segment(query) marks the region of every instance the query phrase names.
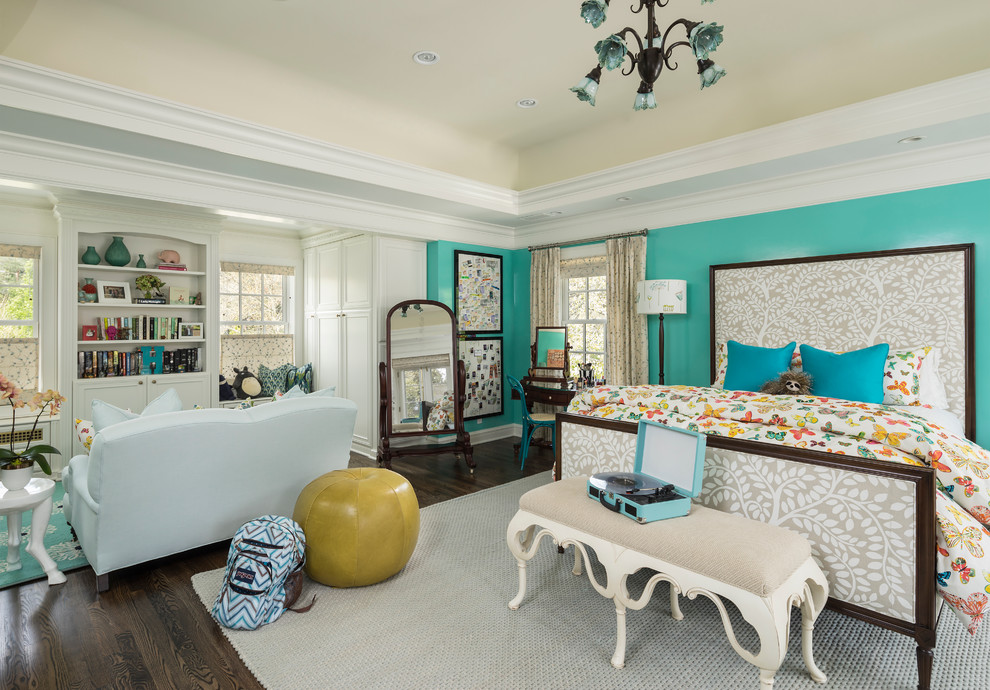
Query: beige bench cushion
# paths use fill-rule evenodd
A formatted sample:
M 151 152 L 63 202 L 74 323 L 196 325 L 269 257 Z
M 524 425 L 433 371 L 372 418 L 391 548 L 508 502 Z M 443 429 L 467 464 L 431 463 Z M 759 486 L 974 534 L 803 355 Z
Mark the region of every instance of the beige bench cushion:
M 520 508 L 530 513 L 571 527 L 599 538 L 762 596 L 771 594 L 811 556 L 810 545 L 806 538 L 790 530 L 693 504 L 689 515 L 642 524 L 602 507 L 586 494 L 587 477 L 572 477 L 531 490 L 520 498 Z

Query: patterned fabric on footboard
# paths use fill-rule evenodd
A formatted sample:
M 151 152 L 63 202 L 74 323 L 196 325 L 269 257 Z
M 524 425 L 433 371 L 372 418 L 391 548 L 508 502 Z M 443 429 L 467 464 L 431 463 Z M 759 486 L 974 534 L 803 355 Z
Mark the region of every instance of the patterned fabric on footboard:
M 702 492 L 698 500 L 702 505 L 792 529 L 810 539 L 814 556 L 827 576 L 832 598 L 909 623 L 916 622 L 917 483 L 867 472 L 716 448 L 708 445 Z M 561 423 L 558 437 L 561 478 L 610 471 L 632 472 L 636 447 L 635 425 L 627 424 L 625 430 L 577 423 Z

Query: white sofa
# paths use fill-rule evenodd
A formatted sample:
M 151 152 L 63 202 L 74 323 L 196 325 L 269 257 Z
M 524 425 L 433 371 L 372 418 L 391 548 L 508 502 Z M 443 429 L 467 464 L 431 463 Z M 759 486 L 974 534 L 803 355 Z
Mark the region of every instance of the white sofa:
M 347 467 L 357 408 L 354 402 L 341 398 L 309 396 L 299 399 L 283 400 L 244 410 L 219 409 L 189 410 L 142 417 L 114 424 L 95 435 L 90 454 L 73 456 L 63 476 L 66 518 L 74 528 L 83 551 L 96 574 L 98 591 L 106 591 L 112 571 L 227 539 L 246 521 L 265 514 L 291 515 L 302 487 L 322 474 Z

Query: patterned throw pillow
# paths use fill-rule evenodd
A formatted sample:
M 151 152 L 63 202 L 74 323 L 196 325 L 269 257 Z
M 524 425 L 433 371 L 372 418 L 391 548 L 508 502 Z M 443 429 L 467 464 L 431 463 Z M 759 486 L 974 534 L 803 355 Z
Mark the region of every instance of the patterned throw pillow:
M 886 360 L 884 372 L 884 398 L 883 403 L 889 405 L 922 405 L 921 390 L 922 370 L 925 365 L 932 366 L 934 358 L 930 357 L 933 348 L 928 346 L 890 351 Z
M 452 393 L 449 392 L 442 395 L 431 409 L 427 421 L 427 430 L 432 431 L 447 429 L 453 427 L 454 398 Z
M 295 386 L 299 386 L 302 392 L 307 394 L 312 391 L 312 364 L 308 363 L 299 367 L 291 367 L 287 372 L 285 381 L 286 391 Z
M 92 445 L 94 433 L 92 421 L 80 419 L 75 419 L 75 430 L 76 436 L 80 443 L 88 453 Z
M 288 363 L 280 366 L 274 369 L 270 369 L 263 364 L 259 366 L 259 372 L 258 377 L 262 386 L 261 397 L 273 397 L 278 393 L 284 393 L 291 386 L 286 386 L 286 380 L 289 373 L 295 369 L 294 365 Z

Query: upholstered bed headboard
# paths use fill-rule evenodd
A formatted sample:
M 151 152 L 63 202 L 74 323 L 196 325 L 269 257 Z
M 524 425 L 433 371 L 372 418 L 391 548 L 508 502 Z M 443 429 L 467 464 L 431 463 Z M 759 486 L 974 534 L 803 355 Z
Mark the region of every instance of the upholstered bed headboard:
M 939 373 L 945 384 L 950 410 L 963 420 L 968 437 L 975 434 L 973 323 L 973 244 L 953 245 L 710 266 L 712 380 L 716 373 L 716 346 L 728 340 L 775 348 L 792 341 L 831 351 L 847 351 L 885 342 L 894 349 L 931 345 L 939 347 L 941 358 Z

